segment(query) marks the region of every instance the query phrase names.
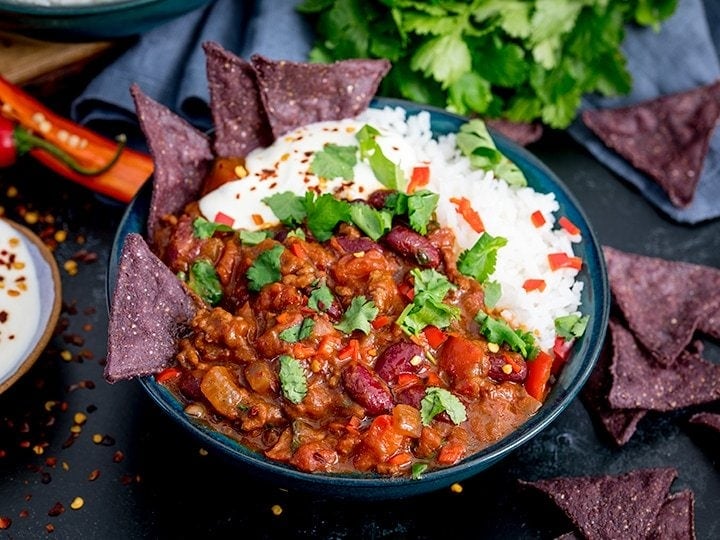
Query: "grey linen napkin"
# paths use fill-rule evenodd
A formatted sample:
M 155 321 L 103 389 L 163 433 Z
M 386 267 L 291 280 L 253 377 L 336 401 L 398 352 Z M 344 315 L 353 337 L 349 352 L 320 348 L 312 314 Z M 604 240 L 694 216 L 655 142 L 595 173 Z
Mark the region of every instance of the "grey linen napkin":
M 296 2 L 289 0 L 216 0 L 209 5 L 182 16 L 142 35 L 120 56 L 97 76 L 73 102 L 71 114 L 75 120 L 103 132 L 130 131 L 130 136 L 139 141 L 134 105 L 129 90 L 132 83 L 137 83 L 143 92 L 183 116 L 198 128 L 209 129 L 211 124 L 204 52 L 201 46 L 204 41 L 216 41 L 225 48 L 246 59 L 253 53 L 259 53 L 271 58 L 305 61 L 312 43 L 312 31 L 302 16 L 295 11 Z
M 204 53 L 200 44 L 211 39 L 245 59 L 257 52 L 274 59 L 306 60 L 313 40 L 313 33 L 306 20 L 294 10 L 298 0 L 216 0 L 208 6 L 192 12 L 140 36 L 137 42 L 95 78 L 73 104 L 73 118 L 103 132 L 117 132 L 119 123 L 141 145 L 142 139 L 138 131 L 129 86 L 137 82 L 145 93 L 182 115 L 199 128 L 207 129 L 211 127 Z M 628 27 L 623 47 L 633 79 L 633 89 L 629 95 L 617 98 L 585 97 L 582 108 L 617 107 L 710 83 L 720 77 L 720 0 L 680 0 L 675 14 L 662 25 L 659 32 L 646 28 Z M 648 200 L 669 217 L 679 222 L 697 223 L 720 216 L 720 128 L 715 133 L 693 204 L 683 210 L 674 207 L 659 186 L 607 147 L 586 128 L 578 117 L 567 131 L 598 159 L 622 178 L 633 184 Z
M 712 83 L 720 77 L 720 0 L 680 0 L 676 11 L 671 18 L 665 21 L 658 32 L 649 28 L 628 27 L 623 47 L 633 79 L 633 89 L 629 95 L 615 98 L 585 96 L 582 108 L 615 108 Z M 715 130 L 693 202 L 687 208 L 681 209 L 672 205 L 664 191 L 651 179 L 631 166 L 626 160 L 604 145 L 582 122 L 578 116 L 569 129 L 569 133 L 600 161 L 622 178 L 634 185 L 646 198 L 668 217 L 682 223 L 694 224 L 720 216 L 720 129 Z

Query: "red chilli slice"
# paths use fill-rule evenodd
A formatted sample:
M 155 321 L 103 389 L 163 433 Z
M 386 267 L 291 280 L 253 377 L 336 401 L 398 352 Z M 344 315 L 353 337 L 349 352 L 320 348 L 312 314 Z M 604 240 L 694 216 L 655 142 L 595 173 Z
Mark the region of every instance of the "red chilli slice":
M 480 233 L 484 232 L 485 228 L 480 216 L 471 205 L 470 201 L 464 197 L 457 198 L 453 196 L 450 200 L 456 207 L 457 212 L 460 214 L 475 232 Z
M 580 257 L 570 256 L 562 252 L 558 253 L 554 253 L 548 254 L 548 260 L 550 269 L 554 271 L 563 268 L 571 268 L 576 270 L 580 270 L 582 266 L 582 260 Z
M 545 290 L 546 286 L 545 280 L 541 279 L 528 279 L 523 283 L 523 288 L 528 292 L 537 290 L 541 292 Z
M 418 166 L 413 168 L 410 181 L 407 188 L 407 193 L 410 194 L 414 193 L 418 189 L 423 187 L 427 185 L 429 181 L 430 177 L 430 168 L 427 166 Z
M 579 235 L 581 231 L 575 224 L 566 217 L 562 215 L 558 221 L 559 225 L 567 232 L 571 235 Z
M 216 223 L 226 225 L 232 227 L 234 223 L 235 219 L 222 212 L 218 212 L 215 216 L 213 221 Z
M 545 224 L 546 222 L 545 218 L 541 211 L 537 210 L 531 214 L 531 221 L 533 225 L 537 228 L 538 228 Z

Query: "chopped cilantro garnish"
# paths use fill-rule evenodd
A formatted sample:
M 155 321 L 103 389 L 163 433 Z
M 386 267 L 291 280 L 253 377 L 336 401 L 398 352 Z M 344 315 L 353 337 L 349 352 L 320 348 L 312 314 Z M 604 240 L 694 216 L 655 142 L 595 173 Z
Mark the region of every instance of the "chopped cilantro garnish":
M 399 165 L 393 162 L 385 156 L 381 148 L 376 139 L 380 132 L 372 126 L 365 124 L 358 132 L 356 136 L 360 145 L 360 154 L 361 158 L 367 160 L 378 181 L 386 187 L 390 189 L 404 190 L 405 186 L 405 179 L 402 170 Z
M 314 287 L 308 299 L 308 307 L 319 313 L 323 313 L 327 311 L 334 301 L 334 297 L 331 290 L 327 286 L 324 280 L 320 280 L 313 285 Z
M 211 262 L 205 259 L 199 259 L 192 263 L 189 273 L 188 280 L 188 286 L 206 302 L 211 305 L 216 305 L 222 298 L 222 287 L 215 269 Z
M 466 410 L 462 402 L 453 394 L 445 389 L 437 387 L 428 387 L 421 401 L 421 420 L 424 425 L 429 425 L 435 416 L 446 411 L 452 422 L 458 425 L 467 419 Z
M 525 358 L 534 358 L 539 351 L 538 347 L 533 336 L 530 332 L 524 332 L 520 330 L 515 330 L 510 327 L 508 323 L 501 319 L 496 319 L 481 311 L 476 315 L 475 320 L 480 327 L 480 332 L 491 342 L 499 345 L 503 344 L 507 344 L 510 349 L 521 354 Z
M 491 309 L 495 307 L 500 298 L 502 294 L 502 287 L 500 283 L 496 281 L 487 281 L 483 284 L 484 298 L 484 302 L 487 308 Z
M 287 238 L 294 238 L 292 237 L 298 238 L 302 240 L 306 240 L 306 236 L 304 231 L 300 228 L 296 228 L 287 233 Z
M 294 343 L 307 338 L 312 334 L 315 322 L 312 318 L 305 318 L 300 322 L 286 329 L 279 333 L 278 337 L 284 341 L 290 343 Z
M 278 219 L 284 224 L 290 226 L 295 226 L 301 224 L 306 217 L 306 210 L 303 198 L 290 191 L 285 191 L 262 199 L 262 202 L 266 204 L 273 212 Z
M 423 235 L 427 233 L 427 227 L 436 209 L 437 203 L 439 199 L 439 195 L 428 190 L 419 190 L 409 195 L 399 192 L 393 193 L 389 195 L 385 202 L 385 208 L 398 216 L 407 216 L 410 226 L 417 232 Z
M 411 471 L 411 477 L 413 480 L 417 480 L 421 479 L 424 472 L 428 469 L 429 465 L 426 463 L 417 462 L 412 464 Z
M 414 293 L 413 302 L 408 305 L 399 316 L 396 322 L 406 333 L 416 335 L 429 325 L 444 328 L 450 325 L 452 321 L 459 316 L 459 308 L 444 303 L 443 300 L 448 292 L 456 287 L 444 276 L 435 270 L 429 269 L 422 270 L 414 269 L 410 271 L 414 278 Z
M 478 119 L 473 119 L 461 126 L 456 138 L 457 146 L 468 159 L 473 167 L 485 170 L 492 170 L 497 178 L 506 181 L 509 185 L 523 186 L 527 185 L 527 181 L 521 170 L 503 154 L 498 150 L 483 121 Z
M 572 314 L 565 316 L 559 317 L 555 319 L 554 324 L 557 335 L 565 339 L 572 339 L 580 337 L 584 334 L 589 320 L 589 316 L 582 316 L 578 314 Z
M 305 374 L 301 363 L 296 359 L 287 355 L 283 355 L 279 357 L 280 367 L 279 376 L 282 392 L 284 397 L 294 404 L 300 403 L 307 393 L 307 383 Z
M 239 237 L 243 245 L 253 246 L 258 244 L 264 240 L 270 237 L 272 235 L 267 231 L 261 231 L 239 230 Z
M 281 276 L 280 269 L 280 258 L 284 250 L 283 246 L 278 244 L 269 249 L 262 252 L 247 271 L 246 274 L 249 284 L 249 289 L 256 292 L 260 290 L 264 285 L 279 281 Z
M 234 230 L 229 225 L 212 222 L 202 217 L 197 217 L 193 222 L 193 233 L 195 237 L 202 239 L 207 239 L 213 236 L 214 232 L 231 232 Z
M 377 210 L 366 204 L 362 203 L 352 203 L 350 210 L 350 217 L 355 225 L 373 240 L 377 240 L 387 232 L 392 228 L 392 215 L 389 211 Z
M 363 297 L 354 297 L 350 305 L 345 312 L 341 321 L 335 325 L 335 328 L 347 334 L 351 333 L 355 330 L 360 330 L 367 335 L 371 330 L 371 323 L 378 314 L 378 309 L 372 300 L 368 300 Z
M 310 166 L 309 171 L 320 177 L 328 179 L 340 178 L 350 180 L 354 179 L 353 168 L 357 162 L 357 147 L 351 146 L 341 146 L 331 143 L 325 145 L 321 151 L 316 152 Z
M 497 259 L 497 250 L 507 244 L 507 239 L 500 237 L 493 237 L 486 232 L 481 234 L 475 244 L 469 249 L 462 252 L 459 256 L 457 262 L 457 269 L 463 274 L 473 278 L 482 283 L 494 272 Z
M 304 201 L 305 208 L 307 216 L 307 226 L 317 241 L 322 242 L 329 239 L 338 223 L 343 222 L 348 222 L 350 219 L 350 205 L 347 201 L 337 199 L 331 194 L 327 193 L 317 196 L 312 192 L 307 192 Z

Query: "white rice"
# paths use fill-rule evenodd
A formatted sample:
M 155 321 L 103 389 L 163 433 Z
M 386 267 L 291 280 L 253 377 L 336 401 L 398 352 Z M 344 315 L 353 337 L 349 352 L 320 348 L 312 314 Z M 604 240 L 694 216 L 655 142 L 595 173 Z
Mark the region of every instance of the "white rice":
M 571 269 L 550 270 L 547 257 L 549 253 L 563 252 L 573 256 L 572 244 L 581 240 L 555 225 L 559 206 L 553 193 L 539 193 L 529 187 L 518 188 L 494 177 L 492 172 L 471 169 L 468 159 L 455 147 L 455 134 L 443 136 L 436 140 L 432 138 L 429 113 L 424 112 L 405 118 L 405 110 L 386 108 L 382 110 L 370 109 L 358 118 L 379 129 L 395 131 L 406 137 L 419 159 L 430 163 L 431 175 L 428 189 L 440 195 L 437 211 L 438 222 L 455 232 L 459 251 L 472 247 L 479 236 L 458 213 L 455 205 L 449 200 L 453 197 L 467 197 L 481 217 L 487 233 L 493 236 L 506 238 L 508 244 L 498 250 L 496 270 L 488 279 L 499 282 L 503 292 L 496 307 L 510 324 L 533 332 L 543 350 L 552 348 L 555 337 L 554 320 L 558 317 L 578 312 L 583 283 L 575 280 L 578 271 Z M 545 290 L 526 292 L 522 285 L 528 279 L 543 279 L 546 284 Z M 547 221 L 539 229 L 532 224 L 531 213 L 540 210 Z

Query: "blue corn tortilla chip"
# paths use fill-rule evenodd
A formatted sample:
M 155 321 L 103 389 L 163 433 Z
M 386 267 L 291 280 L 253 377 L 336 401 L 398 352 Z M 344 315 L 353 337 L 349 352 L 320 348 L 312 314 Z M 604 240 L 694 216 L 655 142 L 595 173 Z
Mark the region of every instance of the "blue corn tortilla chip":
M 255 72 L 250 63 L 228 51 L 215 42 L 207 42 L 202 44 L 206 55 L 206 66 L 210 99 L 210 106 L 215 130 L 213 148 L 217 157 L 243 157 L 256 148 L 267 146 L 273 142 L 272 132 L 260 96 Z
M 711 335 L 720 335 L 720 270 L 707 266 L 629 253 L 607 246 L 603 246 L 613 301 L 619 308 L 628 326 L 639 342 L 663 365 L 670 365 L 692 340 L 697 329 Z
M 608 396 L 611 384 L 610 367 L 612 359 L 612 344 L 608 339 L 595 366 L 581 392 L 581 399 L 588 411 L 600 426 L 618 447 L 627 443 L 635 432 L 638 424 L 646 414 L 646 410 L 632 409 L 613 409 L 608 401 Z
M 566 515 L 581 534 L 589 540 L 615 538 L 645 538 L 654 528 L 659 513 L 669 493 L 670 488 L 677 475 L 677 471 L 672 468 L 651 468 L 631 471 L 620 475 L 569 477 L 560 477 L 529 482 L 520 480 L 521 484 L 542 492 Z
M 214 158 L 208 138 L 183 119 L 164 106 L 143 93 L 138 84 L 132 84 L 131 90 L 140 126 L 144 134 L 154 162 L 153 187 L 147 225 L 149 241 L 152 245 L 160 219 L 166 214 L 179 212 L 187 204 L 196 198 Z
M 105 379 L 111 383 L 126 379 L 157 373 L 171 364 L 177 348 L 178 337 L 197 311 L 197 304 L 192 295 L 171 271 L 154 255 L 145 241 L 139 234 L 131 233 L 126 238 L 122 249 L 115 288 L 112 297 L 108 333 L 108 351 L 104 374 Z
M 682 539 L 693 540 L 696 538 L 695 529 L 694 506 L 694 495 L 692 491 L 688 490 L 682 490 L 667 497 L 657 516 L 656 521 L 647 539 L 652 540 Z
M 710 141 L 720 114 L 720 80 L 712 84 L 614 109 L 586 110 L 582 115 L 583 122 L 603 143 L 623 157 L 637 169 L 646 174 L 664 190 L 673 205 L 680 208 L 687 207 L 692 201 L 701 176 Z
M 703 426 L 708 427 L 720 433 L 720 413 L 703 412 L 699 412 L 691 416 L 689 420 L 690 423 Z
M 608 401 L 612 409 L 639 409 L 661 411 L 669 411 L 720 399 L 720 366 L 703 359 L 699 352 L 684 350 L 671 366 L 663 366 L 657 363 L 637 342 L 630 331 L 616 321 L 611 320 L 609 325 L 613 346 L 613 358 L 610 370 L 612 378 Z
M 486 119 L 484 121 L 488 128 L 498 132 L 522 146 L 526 146 L 539 140 L 543 134 L 543 126 L 539 123 L 534 123 L 516 122 L 504 119 Z
M 249 58 L 256 72 L 261 97 L 275 138 L 296 128 L 310 123 L 354 117 L 368 107 L 378 88 L 380 83 L 391 67 L 388 60 L 366 59 L 341 60 L 330 64 L 319 64 L 272 60 L 257 54 Z

